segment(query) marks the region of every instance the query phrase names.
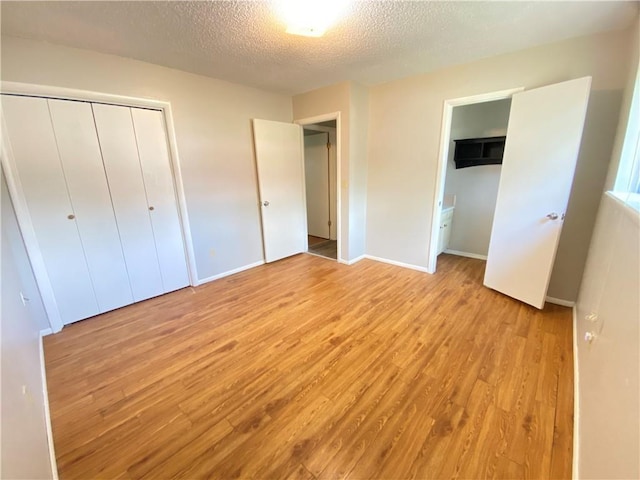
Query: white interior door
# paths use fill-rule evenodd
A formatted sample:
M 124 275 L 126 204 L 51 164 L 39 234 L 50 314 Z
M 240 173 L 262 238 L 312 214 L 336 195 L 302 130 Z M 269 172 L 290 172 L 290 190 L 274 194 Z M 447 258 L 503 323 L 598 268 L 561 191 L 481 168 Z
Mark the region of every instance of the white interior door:
M 59 153 L 83 248 L 96 296 L 100 312 L 104 312 L 118 308 L 133 302 L 132 294 L 113 208 L 105 174 L 90 103 L 59 100 L 48 100 L 51 116 Z
M 18 180 L 21 186 L 49 280 L 62 321 L 66 324 L 98 314 L 99 309 L 83 250 L 74 211 L 69 196 L 63 170 L 61 165 L 47 100 L 39 98 L 2 95 L 2 105 L 10 144 L 15 162 Z
M 132 108 L 131 112 L 134 124 L 140 161 L 146 192 L 164 291 L 168 292 L 182 288 L 188 285 L 189 281 L 184 244 L 180 222 L 167 143 L 163 114 L 159 111 L 146 109 Z
M 303 145 L 302 128 L 298 125 L 286 123 L 253 119 L 253 129 L 262 217 L 262 229 L 266 262 L 272 262 L 305 251 L 307 247 L 305 193 L 303 166 Z
M 139 301 L 159 295 L 164 292 L 150 216 L 150 212 L 143 180 L 130 108 L 103 104 L 93 104 L 94 117 L 117 223 L 120 235 L 134 300 Z
M 304 136 L 304 167 L 306 189 L 307 223 L 308 235 L 330 239 L 330 229 L 329 222 L 330 218 L 329 173 L 329 159 L 327 145 L 328 133 L 323 132 Z
M 513 96 L 502 168 L 484 281 L 484 285 L 538 308 L 543 308 L 568 201 L 581 140 L 591 81 L 590 76 L 519 93 Z

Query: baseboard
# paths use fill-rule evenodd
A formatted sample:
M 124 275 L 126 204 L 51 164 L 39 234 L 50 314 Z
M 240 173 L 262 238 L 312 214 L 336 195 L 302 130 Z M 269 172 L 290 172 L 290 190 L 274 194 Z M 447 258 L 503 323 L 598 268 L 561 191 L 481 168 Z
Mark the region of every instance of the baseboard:
M 459 251 L 455 250 L 446 249 L 445 248 L 444 253 L 460 256 L 476 259 L 484 260 L 486 261 L 488 257 L 485 255 L 481 255 L 473 253 Z
M 578 358 L 577 313 L 577 308 L 574 304 L 573 309 L 573 353 L 574 397 L 573 431 L 573 450 L 572 473 L 572 479 L 579 479 L 579 430 L 580 411 L 579 388 L 579 369 Z
M 50 328 L 45 328 L 45 329 L 39 331 L 40 337 L 42 337 L 47 336 L 53 334 L 53 330 Z
M 198 280 L 197 285 L 201 285 L 213 281 L 247 270 L 266 264 L 264 260 L 262 260 L 257 262 L 250 264 L 231 270 L 209 277 L 202 279 Z
M 545 300 L 550 303 L 562 306 L 569 307 L 575 307 L 575 301 L 572 301 L 560 299 L 548 296 L 547 296 Z
M 385 263 L 422 272 L 429 273 L 426 267 L 417 266 L 412 264 L 405 263 L 374 256 L 368 255 L 364 255 L 364 259 L 365 258 L 383 263 Z
M 57 463 L 55 453 L 51 419 L 50 408 L 48 397 L 48 390 L 47 383 L 45 362 L 43 342 L 43 332 L 49 331 L 50 334 L 52 329 L 45 329 L 40 332 L 39 344 L 39 348 L 41 372 L 43 393 L 44 405 L 45 420 L 47 431 L 47 436 L 49 451 L 51 468 L 53 480 L 58 480 L 58 476 Z
M 347 265 L 352 265 L 368 257 L 365 255 L 361 255 L 351 260 L 346 260 L 340 259 L 339 262 L 340 263 Z

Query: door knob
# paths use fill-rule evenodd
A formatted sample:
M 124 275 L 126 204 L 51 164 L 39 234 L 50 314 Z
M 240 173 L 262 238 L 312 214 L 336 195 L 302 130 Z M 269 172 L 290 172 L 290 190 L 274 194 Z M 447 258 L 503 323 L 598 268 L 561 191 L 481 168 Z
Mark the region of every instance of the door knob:
M 75 219 L 75 215 L 74 214 L 70 214 L 66 217 L 70 220 L 71 220 Z
M 270 202 L 268 201 L 264 201 L 263 204 L 263 206 L 267 207 L 268 205 L 269 207 Z
M 545 216 L 551 220 L 557 220 L 559 217 L 557 213 L 553 212 Z

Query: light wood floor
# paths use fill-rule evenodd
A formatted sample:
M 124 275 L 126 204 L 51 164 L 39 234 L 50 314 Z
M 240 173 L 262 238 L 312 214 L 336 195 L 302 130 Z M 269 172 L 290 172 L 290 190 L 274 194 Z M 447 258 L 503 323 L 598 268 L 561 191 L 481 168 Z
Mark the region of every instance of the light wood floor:
M 61 478 L 304 478 L 400 479 L 405 478 L 571 478 L 573 389 L 570 309 L 549 305 L 540 312 L 481 286 L 484 261 L 441 255 L 436 276 L 366 260 L 348 267 L 309 255 L 299 255 L 199 287 L 189 288 L 81 322 L 45 339 L 46 362 L 56 451 Z

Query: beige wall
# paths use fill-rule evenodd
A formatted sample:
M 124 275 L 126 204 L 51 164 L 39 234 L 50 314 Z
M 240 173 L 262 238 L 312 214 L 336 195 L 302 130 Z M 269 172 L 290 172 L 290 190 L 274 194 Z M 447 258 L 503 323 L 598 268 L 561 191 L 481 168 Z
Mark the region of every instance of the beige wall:
M 290 122 L 292 118 L 291 97 L 276 94 L 129 59 L 39 42 L 7 37 L 2 37 L 2 80 L 64 87 L 137 97 L 152 98 L 171 102 L 199 279 L 203 279 L 262 260 L 263 256 L 260 221 L 252 142 L 251 119 L 256 118 Z
M 358 258 L 366 253 L 366 225 L 367 203 L 367 174 L 368 170 L 367 147 L 369 128 L 368 122 L 369 118 L 369 107 L 368 88 L 352 82 L 351 86 L 350 109 L 350 168 L 349 175 L 350 211 L 349 260 Z
M 445 194 L 456 194 L 456 205 L 452 225 L 451 236 L 448 249 L 483 256 L 487 256 L 501 170 L 501 165 L 487 165 L 456 169 L 454 159 L 455 144 L 453 140 L 460 139 L 499 136 L 506 135 L 511 99 L 454 107 L 452 116 L 449 155 L 446 169 Z
M 296 121 L 336 112 L 340 112 L 340 190 L 341 236 L 340 240 L 341 256 L 343 260 L 350 261 L 365 253 L 366 193 L 366 174 L 367 170 L 366 147 L 368 123 L 368 94 L 366 88 L 349 82 L 344 82 L 298 95 L 293 97 L 293 116 Z
M 0 455 L 0 479 L 37 479 L 52 478 L 44 404 L 45 400 L 40 361 L 40 330 L 47 328 L 48 323 L 19 229 L 3 174 L 0 181 L 1 199 L 2 260 L 1 271 L 1 326 L 0 371 L 1 387 L 0 415 L 2 419 Z M 24 306 L 20 297 L 21 293 L 29 300 Z
M 579 410 L 575 414 L 579 432 L 576 454 L 578 471 L 573 473 L 579 478 L 640 478 L 640 297 L 640 215 L 609 196 L 603 195 L 590 248 L 576 309 L 577 377 Z M 612 188 L 616 175 L 630 111 L 640 55 L 638 43 L 639 25 L 636 23 L 634 48 L 630 57 L 632 65 L 629 72 L 606 188 Z M 598 336 L 590 345 L 583 340 L 587 330 Z M 586 316 L 593 313 L 597 316 L 595 321 L 588 320 Z
M 584 37 L 504 55 L 372 87 L 369 91 L 370 106 L 370 136 L 368 155 L 367 254 L 426 268 L 428 256 L 443 105 L 445 100 L 518 87 L 533 88 L 587 75 L 594 77 L 584 136 L 573 189 L 549 291 L 550 296 L 575 301 L 599 200 L 595 192 L 601 192 L 609 160 L 622 91 L 626 78 L 631 40 L 630 31 Z

